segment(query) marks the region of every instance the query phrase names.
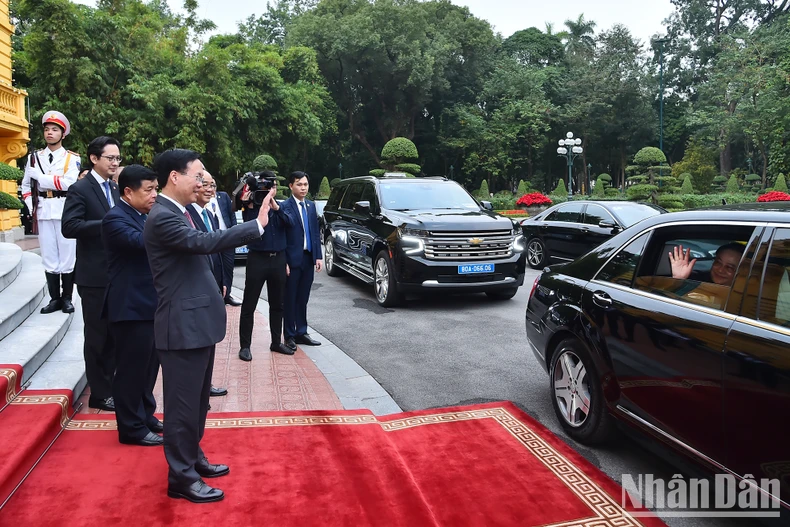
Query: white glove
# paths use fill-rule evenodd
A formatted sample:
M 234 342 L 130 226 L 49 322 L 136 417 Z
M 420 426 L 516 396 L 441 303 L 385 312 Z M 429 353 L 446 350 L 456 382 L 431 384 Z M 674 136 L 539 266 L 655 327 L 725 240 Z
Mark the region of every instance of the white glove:
M 30 174 L 30 178 L 36 180 L 38 180 L 38 172 L 34 172 Z
M 32 213 L 33 209 L 33 206 L 32 197 L 28 197 L 24 199 L 24 201 L 29 211 Z

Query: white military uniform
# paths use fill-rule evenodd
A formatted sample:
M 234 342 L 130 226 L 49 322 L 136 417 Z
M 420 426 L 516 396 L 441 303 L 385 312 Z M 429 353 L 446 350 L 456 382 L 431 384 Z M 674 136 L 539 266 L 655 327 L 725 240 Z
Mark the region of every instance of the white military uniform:
M 43 264 L 46 272 L 56 274 L 70 274 L 74 269 L 76 257 L 76 239 L 65 239 L 61 232 L 61 219 L 66 196 L 60 197 L 47 197 L 47 193 L 65 193 L 70 186 L 77 181 L 80 168 L 80 156 L 61 147 L 54 151 L 47 148 L 37 151 L 29 156 L 21 187 L 23 198 L 29 210 L 33 211 L 32 188 L 32 180 L 37 180 L 39 195 L 38 200 L 37 219 L 39 242 Z

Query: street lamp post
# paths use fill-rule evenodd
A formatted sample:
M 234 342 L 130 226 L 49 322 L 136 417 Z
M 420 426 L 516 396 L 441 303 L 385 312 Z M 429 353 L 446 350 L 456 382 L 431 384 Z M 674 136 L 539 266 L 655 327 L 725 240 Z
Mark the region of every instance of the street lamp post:
M 582 142 L 581 138 L 574 138 L 572 132 L 568 132 L 565 139 L 561 139 L 558 141 L 559 147 L 557 150 L 558 155 L 566 158 L 568 169 L 568 198 L 571 199 L 573 194 L 572 169 L 573 162 L 577 156 L 583 152 L 583 148 L 580 146 Z
M 452 165 L 451 164 L 449 168 L 450 174 L 450 179 L 453 180 L 454 180 L 454 166 Z
M 663 153 L 663 119 L 664 97 L 664 84 L 663 77 L 664 65 L 663 61 L 664 49 L 664 44 L 668 42 L 668 39 L 659 39 L 655 41 L 659 46 L 660 77 L 660 104 L 659 121 L 660 119 L 659 128 L 659 148 Z M 662 163 L 659 168 L 659 177 L 663 177 L 663 172 Z M 659 189 L 661 186 L 661 179 L 659 179 Z
M 342 163 L 339 163 L 338 166 L 339 173 L 339 177 L 342 181 Z
M 590 163 L 588 163 L 587 168 L 587 192 L 590 196 L 592 191 L 591 186 L 591 168 L 592 168 Z

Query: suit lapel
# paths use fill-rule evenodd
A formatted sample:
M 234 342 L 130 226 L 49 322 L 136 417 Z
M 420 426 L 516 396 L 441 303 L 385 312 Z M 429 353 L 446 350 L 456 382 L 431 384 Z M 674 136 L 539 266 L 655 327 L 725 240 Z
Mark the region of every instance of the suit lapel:
M 160 196 L 156 197 L 156 202 L 171 211 L 181 219 L 188 228 L 193 228 L 189 221 L 177 206 L 170 199 Z
M 101 185 L 97 182 L 91 171 L 86 177 L 91 184 L 95 193 L 102 205 L 106 213 L 110 210 L 110 207 L 103 189 Z M 117 189 L 114 193 L 117 194 Z
M 144 219 L 142 215 L 137 212 L 134 208 L 119 199 L 116 206 L 119 206 L 136 224 L 140 226 L 140 230 L 142 231 L 144 227 Z

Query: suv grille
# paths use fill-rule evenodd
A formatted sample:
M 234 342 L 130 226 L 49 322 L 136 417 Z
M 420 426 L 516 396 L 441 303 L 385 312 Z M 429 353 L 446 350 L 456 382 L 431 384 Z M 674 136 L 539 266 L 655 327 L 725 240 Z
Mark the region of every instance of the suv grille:
M 431 232 L 425 240 L 425 258 L 435 260 L 460 260 L 465 261 L 488 260 L 500 258 L 509 258 L 512 254 L 511 244 L 513 240 L 512 230 L 499 230 L 497 231 L 473 232 Z

